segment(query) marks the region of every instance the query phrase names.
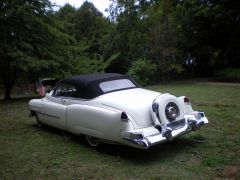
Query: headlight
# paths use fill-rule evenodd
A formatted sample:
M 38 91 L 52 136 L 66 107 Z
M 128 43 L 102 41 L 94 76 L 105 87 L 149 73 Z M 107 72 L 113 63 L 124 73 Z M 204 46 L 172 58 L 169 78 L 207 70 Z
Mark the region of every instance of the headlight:
M 172 121 L 177 120 L 175 119 L 179 116 L 180 112 L 178 107 L 177 104 L 173 103 L 175 102 L 170 102 L 166 105 L 165 109 L 165 113 L 166 117 L 168 120 L 168 121 Z

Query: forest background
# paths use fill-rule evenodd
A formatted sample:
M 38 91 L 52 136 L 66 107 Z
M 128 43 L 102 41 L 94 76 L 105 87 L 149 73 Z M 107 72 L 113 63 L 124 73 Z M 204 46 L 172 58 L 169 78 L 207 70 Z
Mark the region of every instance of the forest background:
M 54 5 L 48 0 L 1 0 L 0 5 L 0 82 L 4 90 L 4 99 L 10 99 L 13 86 L 18 81 L 23 81 L 33 82 L 40 78 L 60 78 L 72 75 L 100 72 L 116 72 L 129 75 L 142 85 L 147 85 L 162 82 L 166 83 L 176 79 L 195 78 L 215 78 L 215 80 L 240 82 L 240 1 L 236 0 L 111 0 L 108 8 L 109 16 L 105 17 L 92 3 L 85 1 L 79 9 L 67 4 L 54 12 Z

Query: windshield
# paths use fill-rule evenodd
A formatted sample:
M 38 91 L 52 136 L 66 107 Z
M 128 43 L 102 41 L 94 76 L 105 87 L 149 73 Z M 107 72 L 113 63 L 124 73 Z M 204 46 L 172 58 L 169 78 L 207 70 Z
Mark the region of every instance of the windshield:
M 104 93 L 117 90 L 132 88 L 136 87 L 136 86 L 133 82 L 128 79 L 120 79 L 118 80 L 113 80 L 100 83 L 100 85 L 99 85 L 101 89 Z

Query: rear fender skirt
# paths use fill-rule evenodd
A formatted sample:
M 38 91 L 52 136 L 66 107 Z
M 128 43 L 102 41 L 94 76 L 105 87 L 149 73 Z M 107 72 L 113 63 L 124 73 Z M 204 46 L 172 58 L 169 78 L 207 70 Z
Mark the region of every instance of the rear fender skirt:
M 121 128 L 132 129 L 131 121 L 127 122 L 122 122 L 121 119 L 121 115 L 122 111 L 110 109 L 108 109 L 101 107 L 85 105 L 79 105 L 75 104 L 73 105 L 69 105 L 67 108 L 67 120 L 69 131 L 76 134 L 83 134 L 108 140 L 113 141 L 117 140 L 117 142 L 121 142 L 121 138 L 119 132 L 123 129 Z

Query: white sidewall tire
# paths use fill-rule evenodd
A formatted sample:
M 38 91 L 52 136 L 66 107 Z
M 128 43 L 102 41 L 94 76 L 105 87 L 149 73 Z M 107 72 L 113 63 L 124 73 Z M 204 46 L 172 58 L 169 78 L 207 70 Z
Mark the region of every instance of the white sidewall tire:
M 88 135 L 85 136 L 88 143 L 91 147 L 96 147 L 100 144 L 99 139 L 91 136 L 86 136 Z
M 176 120 L 182 119 L 184 116 L 184 110 L 180 103 L 179 103 L 177 98 L 175 96 L 167 94 L 168 95 L 165 95 L 161 97 L 157 98 L 155 102 L 159 103 L 158 104 L 158 111 L 160 119 L 160 123 L 164 125 L 168 124 L 169 123 L 171 122 L 167 119 L 166 115 L 165 110 L 165 109 L 168 103 L 172 102 L 176 104 L 178 106 L 179 110 L 179 115 L 177 119 Z
M 43 125 L 40 121 L 37 113 L 36 115 L 36 122 L 38 127 L 41 128 Z

